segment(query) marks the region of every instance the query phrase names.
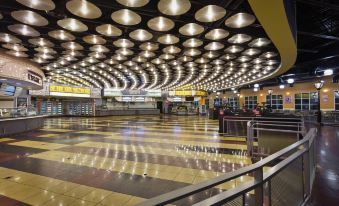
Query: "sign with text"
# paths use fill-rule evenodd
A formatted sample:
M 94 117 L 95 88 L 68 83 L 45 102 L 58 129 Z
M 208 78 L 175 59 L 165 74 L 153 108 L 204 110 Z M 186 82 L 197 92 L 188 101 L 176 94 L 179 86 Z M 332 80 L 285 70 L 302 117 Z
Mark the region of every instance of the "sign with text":
M 51 85 L 49 86 L 50 96 L 54 96 L 71 97 L 90 97 L 91 92 L 90 88 L 76 87 L 65 86 L 55 85 Z
M 115 97 L 130 96 L 134 96 L 151 97 L 161 97 L 161 90 L 125 90 L 109 88 L 105 88 L 107 89 L 104 89 L 104 94 L 102 94 L 106 97 Z

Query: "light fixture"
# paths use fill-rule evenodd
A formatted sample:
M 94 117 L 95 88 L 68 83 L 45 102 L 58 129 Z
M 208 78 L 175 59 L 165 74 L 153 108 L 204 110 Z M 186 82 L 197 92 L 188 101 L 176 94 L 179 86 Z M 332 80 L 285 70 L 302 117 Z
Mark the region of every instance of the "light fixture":
M 324 71 L 324 76 L 328 76 L 333 75 L 333 70 L 331 69 L 327 69 L 325 70 Z
M 254 88 L 259 88 L 259 84 L 254 84 Z
M 315 88 L 318 90 L 320 90 L 323 86 L 324 82 L 322 79 L 321 81 L 314 83 Z
M 257 92 L 259 89 L 257 87 L 252 90 L 255 92 Z
M 281 89 L 284 89 L 286 87 L 284 86 L 286 85 L 283 84 L 279 85 L 280 90 Z
M 290 79 L 287 79 L 287 83 L 290 84 L 292 84 L 296 81 L 292 78 L 288 78 Z
M 268 91 L 268 95 L 269 93 L 271 95 L 273 92 L 272 88 L 271 90 L 270 88 Z

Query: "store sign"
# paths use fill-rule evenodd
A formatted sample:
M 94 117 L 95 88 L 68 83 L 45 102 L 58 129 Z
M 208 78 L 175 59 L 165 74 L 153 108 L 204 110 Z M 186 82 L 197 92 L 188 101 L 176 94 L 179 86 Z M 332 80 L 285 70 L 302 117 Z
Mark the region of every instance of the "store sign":
M 41 76 L 34 73 L 30 71 L 28 71 L 27 76 L 28 81 L 33 82 L 31 83 L 36 83 L 38 85 L 42 86 L 42 78 Z
M 104 96 L 107 97 L 114 97 L 131 96 L 135 96 L 152 97 L 161 97 L 161 90 L 125 90 L 109 88 L 105 88 L 107 89 L 104 89 Z
M 206 96 L 206 92 L 204 91 L 188 90 L 186 91 L 169 91 L 169 96 Z
M 53 85 L 51 85 L 49 86 L 50 96 L 54 96 L 71 97 L 90 97 L 91 92 L 90 88 L 75 87 L 65 86 Z

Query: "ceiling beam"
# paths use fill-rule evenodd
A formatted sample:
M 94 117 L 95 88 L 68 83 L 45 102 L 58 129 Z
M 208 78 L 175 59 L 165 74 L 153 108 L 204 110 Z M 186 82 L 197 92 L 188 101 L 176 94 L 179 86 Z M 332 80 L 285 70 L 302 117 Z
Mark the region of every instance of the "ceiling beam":
M 338 4 L 334 4 L 322 1 L 312 0 L 295 0 L 298 2 L 305 3 L 303 4 L 308 4 L 313 6 L 325 8 L 333 10 L 339 11 L 339 7 Z
M 317 34 L 309 32 L 302 31 L 298 31 L 298 34 L 303 35 L 315 37 L 326 39 L 334 40 L 338 40 L 339 42 L 339 37 L 335 36 L 321 34 Z
M 313 53 L 314 54 L 320 52 L 317 50 L 303 49 L 298 49 L 298 52 L 309 53 Z

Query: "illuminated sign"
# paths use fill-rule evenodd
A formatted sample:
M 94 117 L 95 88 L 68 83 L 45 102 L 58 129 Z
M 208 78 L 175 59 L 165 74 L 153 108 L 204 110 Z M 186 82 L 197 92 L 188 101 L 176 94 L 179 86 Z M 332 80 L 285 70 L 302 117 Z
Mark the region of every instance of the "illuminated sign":
M 55 96 L 72 97 L 90 97 L 91 92 L 90 88 L 75 87 L 65 86 L 53 85 L 51 85 L 49 86 L 50 96 Z
M 206 92 L 204 91 L 186 90 L 188 91 L 169 91 L 169 96 L 206 96 Z
M 104 96 L 107 97 L 116 97 L 129 96 L 133 96 L 150 97 L 161 97 L 161 90 L 125 90 L 109 88 L 105 88 L 107 89 L 104 89 Z

